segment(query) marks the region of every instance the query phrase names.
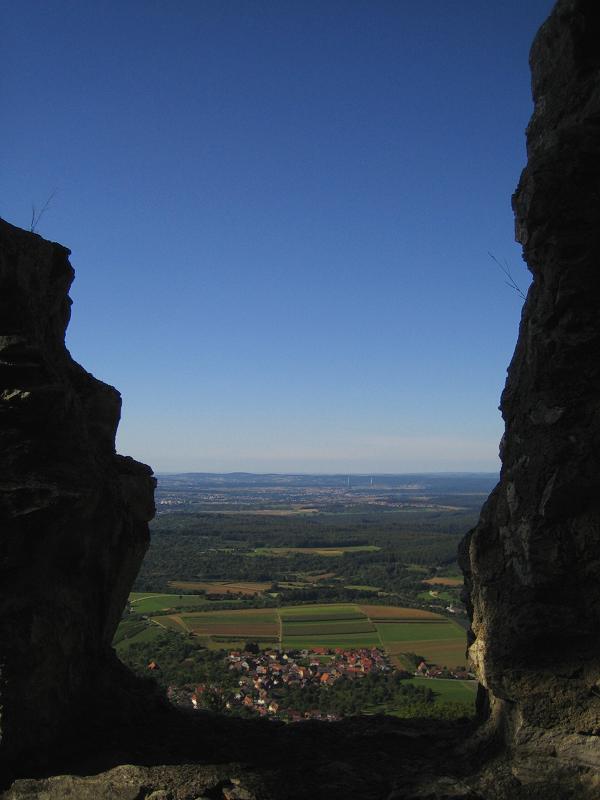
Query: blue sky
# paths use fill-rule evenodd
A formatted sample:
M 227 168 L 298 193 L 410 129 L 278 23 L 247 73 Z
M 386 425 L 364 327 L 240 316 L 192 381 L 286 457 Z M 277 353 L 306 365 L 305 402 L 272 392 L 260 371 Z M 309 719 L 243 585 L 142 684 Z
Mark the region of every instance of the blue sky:
M 28 228 L 32 209 L 57 190 L 38 231 L 72 248 L 74 312 L 66 341 L 75 359 L 124 394 L 118 449 L 154 466 L 155 470 L 367 472 L 495 470 L 502 425 L 497 405 L 516 339 L 521 303 L 487 253 L 507 260 L 523 289 L 529 278 L 514 240 L 510 197 L 525 161 L 524 132 L 531 109 L 528 51 L 533 35 L 552 7 L 550 0 L 388 2 L 349 0 L 255 1 L 22 2 L 3 5 L 0 91 L 4 107 L 0 215 Z

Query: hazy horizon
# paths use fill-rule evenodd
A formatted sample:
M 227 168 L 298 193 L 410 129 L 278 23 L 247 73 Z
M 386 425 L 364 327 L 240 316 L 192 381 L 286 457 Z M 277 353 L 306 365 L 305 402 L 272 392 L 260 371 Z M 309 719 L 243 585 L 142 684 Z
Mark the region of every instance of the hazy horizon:
M 476 475 L 493 475 L 498 473 L 494 471 L 440 471 L 422 472 L 412 471 L 395 473 L 391 472 L 329 472 L 325 473 L 321 472 L 255 472 L 243 471 L 217 472 L 197 470 L 185 471 L 155 471 L 155 475 L 184 475 L 188 474 L 209 475 L 245 475 L 266 476 L 275 475 L 279 476 L 328 477 L 337 477 L 341 476 L 358 477 L 406 477 L 429 476 L 443 476 L 448 475 L 459 476 L 463 475 L 467 476 Z

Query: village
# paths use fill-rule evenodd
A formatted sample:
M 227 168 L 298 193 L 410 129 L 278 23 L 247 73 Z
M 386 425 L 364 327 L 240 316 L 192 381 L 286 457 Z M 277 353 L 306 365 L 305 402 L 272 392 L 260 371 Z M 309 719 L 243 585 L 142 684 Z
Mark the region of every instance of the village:
M 193 688 L 169 686 L 168 699 L 180 706 L 195 710 L 207 709 L 252 714 L 267 718 L 298 722 L 312 719 L 332 722 L 343 718 L 340 713 L 325 712 L 317 707 L 302 711 L 286 706 L 283 700 L 289 689 L 306 690 L 330 687 L 341 679 L 360 680 L 370 675 L 395 674 L 407 679 L 413 677 L 470 679 L 470 672 L 452 671 L 420 661 L 413 672 L 403 671 L 392 665 L 382 649 L 374 647 L 348 650 L 320 648 L 284 651 L 273 649 L 262 651 L 249 643 L 248 649 L 231 651 L 227 654 L 224 665 L 229 676 L 238 679 L 228 682 L 234 689 L 226 689 L 215 683 L 197 685 Z

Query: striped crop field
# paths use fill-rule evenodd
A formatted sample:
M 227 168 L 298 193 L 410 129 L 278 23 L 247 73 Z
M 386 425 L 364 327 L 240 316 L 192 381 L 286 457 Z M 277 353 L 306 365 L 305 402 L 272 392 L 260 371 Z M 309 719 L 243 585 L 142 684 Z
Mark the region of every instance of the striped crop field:
M 402 653 L 414 653 L 425 658 L 429 662 L 452 668 L 466 665 L 466 633 L 460 626 L 450 620 L 437 623 L 428 621 L 421 623 L 408 623 L 404 622 L 379 624 L 377 626 L 384 648 L 396 664 L 403 664 Z
M 323 604 L 321 605 L 308 605 L 285 607 L 280 609 L 280 615 L 283 620 L 294 620 L 310 621 L 322 619 L 347 619 L 362 618 L 368 615 L 353 604 Z
M 226 641 L 253 640 L 262 639 L 275 643 L 279 642 L 279 619 L 275 609 L 243 609 L 242 610 L 189 612 L 151 618 L 154 623 L 173 629 L 177 629 L 181 632 L 192 633 L 209 641 L 216 640 Z
M 269 582 L 262 582 L 244 581 L 236 582 L 215 580 L 211 581 L 170 581 L 168 585 L 176 589 L 180 589 L 188 591 L 201 591 L 210 594 L 230 594 L 253 595 L 264 593 L 269 590 L 272 584 Z
M 354 605 L 327 604 L 323 605 L 291 607 L 281 609 L 280 614 L 282 625 L 282 640 L 284 648 L 295 649 L 310 649 L 314 647 L 337 648 L 349 648 L 365 646 L 379 646 L 380 642 L 375 627 L 366 615 Z
M 426 610 L 393 606 L 365 605 L 361 604 L 359 608 L 361 612 L 378 622 L 397 621 L 399 622 L 408 620 L 415 621 L 435 620 L 446 619 L 438 614 Z
M 275 610 L 260 610 L 250 609 L 246 610 L 207 612 L 201 612 L 182 615 L 183 622 L 189 630 L 198 635 L 212 637 L 212 636 L 248 638 L 279 637 L 279 622 Z
M 364 620 L 338 621 L 321 621 L 311 624 L 290 622 L 286 622 L 284 626 L 284 638 L 299 636 L 304 637 L 340 634 L 372 633 L 376 631 L 374 624 L 368 619 L 364 617 Z
M 426 610 L 389 606 L 372 605 L 331 604 L 324 605 L 289 607 L 280 610 L 283 646 L 292 649 L 309 649 L 316 647 L 352 649 L 350 648 L 377 646 L 385 650 L 396 664 L 403 664 L 401 653 L 416 653 L 441 666 L 454 667 L 465 664 L 465 632 L 457 623 L 443 616 Z

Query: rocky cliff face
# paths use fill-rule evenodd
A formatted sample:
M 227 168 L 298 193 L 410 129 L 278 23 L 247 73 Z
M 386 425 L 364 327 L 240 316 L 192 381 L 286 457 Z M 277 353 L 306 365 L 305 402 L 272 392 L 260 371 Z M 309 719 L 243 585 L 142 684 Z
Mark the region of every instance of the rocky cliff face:
M 597 4 L 588 0 L 560 0 L 536 37 L 531 52 L 534 111 L 527 131 L 528 161 L 513 199 L 517 236 L 533 278 L 523 313 L 518 340 L 500 405 L 507 427 L 501 446 L 502 469 L 500 482 L 484 507 L 477 527 L 463 543 L 462 559 L 470 597 L 473 636 L 470 652 L 487 695 L 488 726 L 511 752 L 513 774 L 526 783 L 565 779 L 581 771 L 593 783 L 593 773 L 600 769 L 600 275 L 600 21 Z
M 71 310 L 68 292 L 73 276 L 66 249 L 0 220 L 0 754 L 4 761 L 29 760 L 70 724 L 70 719 L 95 691 L 95 676 L 107 669 L 112 657 L 111 641 L 148 542 L 147 522 L 154 514 L 152 471 L 149 467 L 115 454 L 115 435 L 120 415 L 120 393 L 94 378 L 72 360 L 63 342 Z

